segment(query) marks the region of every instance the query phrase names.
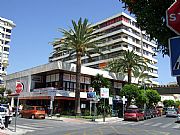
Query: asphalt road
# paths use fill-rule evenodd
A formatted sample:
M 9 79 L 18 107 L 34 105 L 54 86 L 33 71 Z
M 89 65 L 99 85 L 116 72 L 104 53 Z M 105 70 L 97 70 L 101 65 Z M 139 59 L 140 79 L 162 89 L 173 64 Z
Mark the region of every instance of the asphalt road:
M 102 124 L 104 123 L 86 122 L 66 121 L 42 120 L 36 120 L 21 118 L 18 119 L 17 127 L 29 131 L 25 134 L 28 135 L 180 135 L 180 123 L 175 123 L 176 119 L 177 118 L 167 118 L 163 116 L 164 117 L 160 117 L 138 122 L 128 121 L 123 121 L 113 122 Z

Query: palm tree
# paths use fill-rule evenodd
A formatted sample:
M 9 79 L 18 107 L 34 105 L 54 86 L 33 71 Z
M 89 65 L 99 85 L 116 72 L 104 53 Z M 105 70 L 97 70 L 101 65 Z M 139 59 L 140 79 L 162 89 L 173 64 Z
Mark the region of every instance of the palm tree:
M 76 82 L 75 99 L 75 111 L 76 115 L 80 115 L 81 114 L 80 103 L 80 85 L 81 67 L 81 57 L 85 55 L 85 54 L 90 57 L 91 51 L 99 53 L 99 50 L 97 46 L 98 42 L 92 40 L 97 36 L 93 34 L 94 30 L 91 26 L 91 24 L 89 24 L 87 19 L 84 19 L 83 23 L 81 17 L 76 24 L 76 22 L 72 20 L 72 22 L 73 28 L 70 28 L 70 30 L 60 29 L 60 32 L 62 32 L 64 38 L 60 39 L 55 39 L 55 41 L 51 43 L 54 45 L 61 45 L 60 49 L 56 51 L 56 55 L 57 54 L 64 51 L 69 52 L 69 57 L 74 54 L 75 56 L 76 54 Z
M 107 69 L 113 72 L 118 73 L 122 73 L 120 74 L 127 73 L 128 77 L 128 83 L 130 84 L 131 82 L 132 74 L 138 71 L 142 71 L 147 68 L 147 63 L 144 59 L 144 58 L 136 54 L 132 51 L 128 51 L 130 50 L 127 51 L 123 51 L 121 52 L 119 57 L 115 59 L 114 59 L 108 63 Z

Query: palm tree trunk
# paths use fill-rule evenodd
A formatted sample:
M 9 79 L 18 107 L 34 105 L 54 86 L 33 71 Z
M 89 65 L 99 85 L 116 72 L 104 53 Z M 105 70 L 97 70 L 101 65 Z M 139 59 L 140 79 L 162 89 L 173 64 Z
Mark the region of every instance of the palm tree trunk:
M 81 70 L 81 52 L 77 52 L 77 56 L 76 71 L 76 84 L 75 99 L 75 112 L 77 116 L 80 116 L 81 115 L 80 102 L 80 84 Z
M 131 76 L 132 70 L 133 69 L 128 69 L 128 84 L 131 84 L 131 80 L 132 74 Z

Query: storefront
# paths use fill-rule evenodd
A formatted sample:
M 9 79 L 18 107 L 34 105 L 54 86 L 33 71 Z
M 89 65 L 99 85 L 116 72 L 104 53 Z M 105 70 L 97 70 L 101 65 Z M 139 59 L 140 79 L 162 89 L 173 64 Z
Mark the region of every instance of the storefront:
M 64 63 L 60 61 L 56 61 L 58 62 L 54 62 L 39 66 L 26 70 L 18 72 L 8 75 L 4 78 L 5 82 L 6 89 L 9 89 L 15 93 L 16 83 L 17 81 L 22 83 L 24 87 L 23 91 L 19 94 L 20 104 L 29 105 L 38 105 L 43 106 L 48 109 L 50 106 L 50 101 L 52 101 L 52 92 L 53 94 L 53 107 L 54 113 L 65 112 L 71 114 L 74 110 L 75 100 L 76 78 L 75 71 L 76 73 L 76 68 L 75 64 L 65 63 Z M 114 85 L 114 90 L 118 91 L 122 88 L 123 82 L 124 81 L 119 81 L 117 80 L 122 80 L 125 78 L 120 78 L 120 76 L 116 76 L 115 74 L 110 74 L 109 72 L 82 66 L 81 71 L 80 85 L 81 89 L 80 95 L 82 108 L 89 108 L 89 100 L 85 100 L 87 99 L 87 93 L 91 85 L 94 75 L 95 77 L 98 73 L 103 75 L 103 77 L 110 79 Z

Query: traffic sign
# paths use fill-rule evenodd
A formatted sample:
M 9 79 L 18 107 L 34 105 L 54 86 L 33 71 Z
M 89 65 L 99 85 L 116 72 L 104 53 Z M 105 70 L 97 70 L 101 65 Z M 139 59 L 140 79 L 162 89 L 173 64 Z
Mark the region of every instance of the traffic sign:
M 167 27 L 168 27 L 177 34 L 180 35 L 180 0 L 176 0 L 167 10 L 166 13 Z
M 109 98 L 109 88 L 100 88 L 100 92 L 101 98 Z
M 170 38 L 169 41 L 169 48 L 170 56 L 171 68 L 171 72 L 172 76 L 180 76 L 180 36 L 178 37 Z
M 16 84 L 16 93 L 20 94 L 23 90 L 24 88 L 23 83 L 19 81 L 17 81 Z
M 123 106 L 127 100 L 128 99 L 124 97 L 126 96 L 123 96 L 122 100 L 123 102 Z

